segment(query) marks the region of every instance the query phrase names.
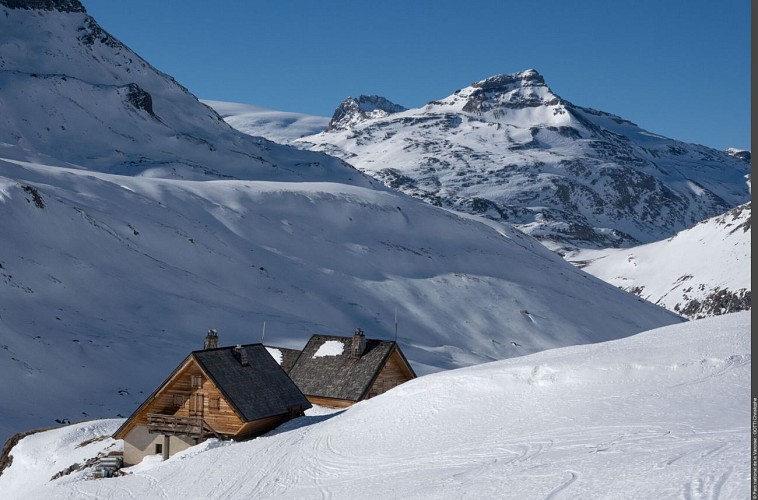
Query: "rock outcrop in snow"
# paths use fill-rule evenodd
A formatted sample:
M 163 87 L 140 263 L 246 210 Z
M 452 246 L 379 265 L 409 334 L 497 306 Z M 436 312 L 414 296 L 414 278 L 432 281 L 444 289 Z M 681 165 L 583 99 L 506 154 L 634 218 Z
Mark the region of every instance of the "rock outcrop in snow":
M 357 98 L 349 97 L 338 106 L 333 115 L 328 125 L 327 130 L 348 129 L 363 121 L 379 118 L 383 118 L 395 113 L 404 111 L 408 108 L 395 104 L 383 97 L 375 95 L 370 96 L 362 95 Z
M 751 309 L 751 203 L 747 203 L 718 216 L 704 221 L 668 239 L 628 249 L 587 250 L 568 256 L 568 260 L 601 279 L 684 316 L 693 319 Z
M 86 10 L 79 0 L 0 0 L 0 5 L 4 5 L 11 8 L 37 10 L 42 10 L 64 12 L 85 12 Z

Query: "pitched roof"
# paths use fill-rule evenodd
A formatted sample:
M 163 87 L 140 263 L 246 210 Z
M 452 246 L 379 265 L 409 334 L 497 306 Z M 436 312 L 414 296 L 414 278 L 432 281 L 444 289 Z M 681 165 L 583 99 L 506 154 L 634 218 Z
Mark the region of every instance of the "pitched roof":
M 238 347 L 247 355 L 248 365 L 243 365 L 232 347 L 195 351 L 191 354 L 230 404 L 235 407 L 246 422 L 289 412 L 292 408 L 305 409 L 312 407 L 304 395 L 270 355 L 262 344 L 250 344 Z
M 265 346 L 267 350 L 282 368 L 288 374 L 300 355 L 302 351 L 295 349 L 286 348 L 269 346 Z
M 366 339 L 366 348 L 360 358 L 351 357 L 352 337 L 313 335 L 306 345 L 289 373 L 290 378 L 294 381 L 303 393 L 308 395 L 356 401 L 361 399 L 385 364 L 396 343 L 392 341 L 385 341 L 373 339 Z

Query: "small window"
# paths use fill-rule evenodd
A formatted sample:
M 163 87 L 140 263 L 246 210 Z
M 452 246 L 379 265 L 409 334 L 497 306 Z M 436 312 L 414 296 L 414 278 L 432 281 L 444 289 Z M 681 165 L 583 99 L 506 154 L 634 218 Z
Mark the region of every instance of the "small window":
M 162 454 L 163 450 L 162 449 L 162 444 L 158 443 L 156 443 L 155 446 L 155 454 Z
M 177 408 L 182 407 L 184 404 L 186 400 L 186 396 L 181 394 L 175 394 L 173 397 L 173 406 Z
M 219 411 L 220 409 L 220 398 L 211 396 L 209 399 L 209 410 L 214 411 Z
M 192 375 L 191 378 L 191 387 L 194 388 L 201 388 L 202 386 L 202 377 L 199 375 Z

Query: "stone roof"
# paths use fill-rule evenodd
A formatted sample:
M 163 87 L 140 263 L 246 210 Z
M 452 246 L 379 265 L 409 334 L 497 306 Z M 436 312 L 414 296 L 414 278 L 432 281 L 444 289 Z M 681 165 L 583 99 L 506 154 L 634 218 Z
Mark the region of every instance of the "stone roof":
M 311 408 L 310 404 L 303 394 L 261 344 L 251 344 L 241 346 L 195 351 L 191 354 L 230 404 L 238 411 L 246 422 L 286 413 L 293 409 L 300 410 Z M 242 364 L 246 356 L 246 364 Z
M 289 373 L 300 355 L 302 351 L 295 349 L 278 347 L 266 346 L 266 348 L 272 356 L 280 365 L 285 372 L 289 374 Z
M 305 395 L 356 401 L 361 400 L 383 367 L 396 345 L 396 342 L 371 339 L 366 339 L 366 348 L 360 357 L 351 357 L 352 337 L 345 337 L 321 335 L 313 335 L 304 348 L 289 372 L 289 376 Z M 329 354 L 335 352 L 332 346 L 338 346 L 337 342 L 343 344 L 339 354 Z

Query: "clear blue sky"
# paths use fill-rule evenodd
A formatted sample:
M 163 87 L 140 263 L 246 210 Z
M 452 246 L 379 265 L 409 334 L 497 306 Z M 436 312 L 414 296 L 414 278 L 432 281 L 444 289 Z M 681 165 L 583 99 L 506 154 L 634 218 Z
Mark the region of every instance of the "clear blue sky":
M 574 103 L 620 115 L 653 132 L 722 149 L 729 146 L 750 149 L 750 2 L 746 0 L 544 0 L 540 1 L 480 0 L 469 2 L 441 0 L 324 1 L 306 0 L 258 1 L 139 0 L 82 0 L 89 13 L 107 30 L 159 69 L 173 76 L 198 97 L 254 104 L 274 109 L 328 116 L 347 95 L 378 94 L 411 108 L 448 95 L 459 88 L 492 75 L 536 68 L 556 94 Z

